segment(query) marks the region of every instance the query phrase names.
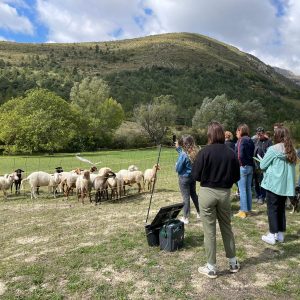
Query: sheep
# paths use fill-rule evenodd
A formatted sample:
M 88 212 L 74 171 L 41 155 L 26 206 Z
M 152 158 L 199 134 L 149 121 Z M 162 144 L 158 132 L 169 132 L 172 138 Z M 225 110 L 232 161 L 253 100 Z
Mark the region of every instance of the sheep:
M 127 180 L 126 179 L 128 176 L 129 172 L 138 171 L 138 168 L 134 165 L 130 165 L 127 170 L 125 169 L 123 169 L 116 173 L 116 179 L 118 182 L 121 190 L 123 189 L 124 196 L 126 194 L 125 187 L 125 185 L 129 185 L 130 187 L 130 182 Z M 121 197 L 121 192 L 119 192 L 119 193 Z
M 76 180 L 76 188 L 78 200 L 79 201 L 80 196 L 81 198 L 82 204 L 84 204 L 84 198 L 88 195 L 91 203 L 91 190 L 92 184 L 90 178 L 90 172 L 89 170 L 85 170 L 84 169 L 83 174 L 79 175 Z
M 18 179 L 13 181 L 13 183 L 11 185 L 11 192 L 12 194 L 13 185 L 15 185 L 15 194 L 19 194 L 20 193 L 20 189 L 22 178 L 22 173 L 25 172 L 21 169 L 17 169 L 13 172 L 15 172 L 17 177 L 18 177 Z
M 132 165 L 132 166 L 129 167 L 128 170 L 120 170 L 117 174 L 116 178 L 123 180 L 123 184 L 124 194 L 125 196 L 125 185 L 129 185 L 130 186 L 135 183 L 138 185 L 138 192 L 140 193 L 144 188 L 144 174 L 140 171 L 137 170 L 137 167 Z
M 61 173 L 54 173 L 53 175 L 42 171 L 38 171 L 31 173 L 27 178 L 23 179 L 22 184 L 22 187 L 24 183 L 28 181 L 31 187 L 31 199 L 35 198 L 36 200 L 37 198 L 36 191 L 37 187 L 44 186 L 48 186 L 49 190 L 52 186 L 53 190 L 53 194 L 55 199 L 56 197 L 56 188 L 59 184 L 61 179 Z
M 68 196 L 70 192 L 74 187 L 75 189 L 76 180 L 78 176 L 79 175 L 80 175 L 83 170 L 78 168 L 68 172 L 64 172 L 60 173 L 61 175 L 60 191 L 64 193 L 64 194 L 68 199 Z
M 115 177 L 111 177 L 107 179 L 108 186 L 110 187 L 111 191 L 111 200 L 115 195 L 117 199 L 120 199 L 122 195 L 122 191 L 124 184 L 123 177 L 119 175 L 117 172 Z
M 7 199 L 7 195 L 6 191 L 10 188 L 13 182 L 18 180 L 19 179 L 15 172 L 11 174 L 5 174 L 4 176 L 0 176 L 0 190 L 3 190 L 4 199 Z
M 106 197 L 108 200 L 108 195 L 107 190 L 108 186 L 108 182 L 107 182 L 109 178 L 115 178 L 116 176 L 117 175 L 113 172 L 112 172 L 110 168 L 104 168 L 100 171 L 102 172 L 97 176 L 96 177 L 93 184 L 96 191 L 95 198 L 95 202 L 97 205 L 100 201 L 102 196 L 104 196 L 104 193 L 106 193 Z
M 149 191 L 152 191 L 152 189 L 156 181 L 156 174 L 159 169 L 160 171 L 160 166 L 159 164 L 155 164 L 152 169 L 146 169 L 144 173 L 144 183 L 145 187 L 147 182 L 148 185 L 147 186 Z

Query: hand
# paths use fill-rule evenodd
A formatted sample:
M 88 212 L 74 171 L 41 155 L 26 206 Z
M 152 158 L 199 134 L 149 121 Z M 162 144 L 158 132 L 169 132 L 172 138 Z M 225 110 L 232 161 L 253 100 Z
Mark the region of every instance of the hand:
M 175 143 L 175 147 L 178 148 L 179 147 L 178 140 L 176 140 Z

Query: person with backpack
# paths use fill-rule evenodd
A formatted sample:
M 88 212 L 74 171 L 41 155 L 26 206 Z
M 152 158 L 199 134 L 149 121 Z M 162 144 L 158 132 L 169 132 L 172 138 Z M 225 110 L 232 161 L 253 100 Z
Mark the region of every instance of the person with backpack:
M 266 196 L 266 192 L 265 190 L 261 185 L 263 178 L 263 173 L 260 167 L 259 159 L 263 158 L 269 147 L 272 146 L 272 141 L 265 135 L 265 131 L 263 127 L 258 127 L 256 130 L 256 137 L 254 141 L 254 155 L 258 160 L 254 159 L 254 172 L 253 174 L 254 184 L 256 195 L 256 203 L 260 205 L 264 204 Z
M 200 219 L 200 212 L 199 205 L 198 196 L 196 192 L 196 182 L 193 178 L 191 174 L 192 166 L 195 160 L 197 154 L 199 150 L 195 143 L 194 138 L 190 135 L 183 135 L 179 140 L 175 142 L 176 150 L 179 155 L 176 164 L 176 171 L 178 174 L 179 182 L 179 186 L 182 196 L 184 205 L 183 210 L 183 218 L 180 220 L 185 224 L 189 224 L 190 208 L 190 199 L 191 197 L 197 212 L 197 218 Z

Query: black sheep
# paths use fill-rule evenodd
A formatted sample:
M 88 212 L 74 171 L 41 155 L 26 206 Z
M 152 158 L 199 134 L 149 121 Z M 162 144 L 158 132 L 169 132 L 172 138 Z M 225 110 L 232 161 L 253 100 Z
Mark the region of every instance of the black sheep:
M 15 185 L 15 193 L 18 194 L 20 193 L 20 188 L 22 180 L 22 173 L 25 172 L 21 169 L 17 169 L 13 172 L 15 172 L 17 177 L 18 177 L 18 180 L 14 180 L 13 184 L 11 186 L 11 191 L 12 193 L 13 185 Z

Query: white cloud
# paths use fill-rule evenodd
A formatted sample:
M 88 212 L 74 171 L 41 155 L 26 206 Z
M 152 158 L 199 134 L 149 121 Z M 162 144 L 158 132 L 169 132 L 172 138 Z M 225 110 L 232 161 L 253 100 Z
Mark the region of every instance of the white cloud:
M 33 34 L 33 27 L 29 19 L 26 17 L 19 15 L 16 9 L 8 4 L 0 0 L 0 28 L 17 33 L 23 33 L 31 35 Z M 22 3 L 18 1 L 20 5 Z
M 37 0 L 37 10 L 41 21 L 49 27 L 49 40 L 60 42 L 93 41 L 108 40 L 114 39 L 114 33 L 119 32 L 118 38 L 126 38 L 135 36 L 141 33 L 140 29 L 134 20 L 134 17 L 144 14 L 143 10 L 138 0 L 129 0 L 125 1 L 111 0 L 105 0 L 101 1 L 93 0 L 78 0 L 74 1 L 68 0 L 64 1 L 56 0 Z

